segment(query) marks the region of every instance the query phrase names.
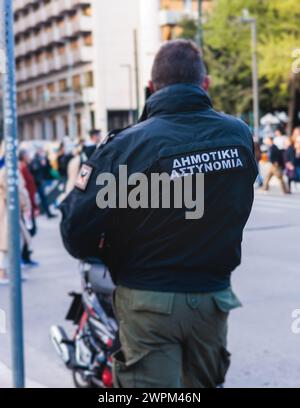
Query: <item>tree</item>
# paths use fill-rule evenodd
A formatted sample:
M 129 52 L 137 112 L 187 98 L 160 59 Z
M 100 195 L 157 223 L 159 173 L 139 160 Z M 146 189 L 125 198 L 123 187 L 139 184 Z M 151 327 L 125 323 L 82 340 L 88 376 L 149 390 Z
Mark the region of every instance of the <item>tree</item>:
M 289 89 L 296 90 L 300 84 L 299 76 L 291 75 L 292 60 L 292 50 L 300 46 L 300 27 L 299 23 L 300 9 L 298 0 L 229 0 L 214 0 L 213 11 L 206 18 L 206 22 L 204 26 L 204 38 L 205 42 L 204 51 L 212 80 L 211 94 L 216 108 L 234 114 L 245 114 L 252 111 L 251 45 L 250 29 L 248 25 L 241 24 L 240 19 L 243 9 L 247 8 L 251 14 L 257 18 L 258 26 L 258 44 L 260 95 L 260 104 L 262 112 L 277 110 L 287 110 L 290 98 Z M 185 38 L 190 38 L 191 34 L 189 29 L 189 37 L 185 37 L 187 24 L 185 21 L 181 36 Z M 196 37 L 197 26 L 194 33 Z

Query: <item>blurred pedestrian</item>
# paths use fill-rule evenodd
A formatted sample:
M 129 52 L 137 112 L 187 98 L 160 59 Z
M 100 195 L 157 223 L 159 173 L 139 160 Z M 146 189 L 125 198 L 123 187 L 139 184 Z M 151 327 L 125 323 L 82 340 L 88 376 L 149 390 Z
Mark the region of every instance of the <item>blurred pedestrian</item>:
M 288 139 L 287 135 L 285 134 L 285 130 L 283 126 L 284 125 L 278 125 L 274 133 L 274 144 L 279 150 L 282 153 L 282 155 L 285 150 Z
M 85 141 L 81 140 L 78 144 L 74 150 L 72 160 L 69 161 L 67 172 L 67 180 L 65 192 L 65 195 L 67 195 L 74 189 L 77 178 L 81 167 L 84 163 L 88 161 L 88 160 L 95 151 L 97 147 L 101 140 L 101 131 L 97 130 L 92 130 L 90 134 L 91 138 L 90 142 L 86 143 Z
M 274 139 L 272 137 L 268 137 L 265 139 L 265 143 L 269 148 L 269 160 L 271 163 L 271 165 L 264 182 L 263 188 L 264 192 L 269 190 L 269 186 L 271 179 L 275 176 L 279 180 L 282 191 L 284 194 L 288 194 L 289 190 L 285 183 L 283 176 L 284 172 L 284 160 L 282 154 L 278 148 L 274 143 Z
M 65 145 L 64 142 L 62 142 L 59 147 L 57 155 L 57 164 L 59 173 L 61 180 L 61 181 L 65 182 L 67 178 L 67 173 L 68 165 L 71 160 L 73 157 L 73 155 L 69 153 L 66 153 Z
M 292 184 L 293 182 L 298 183 L 300 182 L 300 136 L 297 136 L 294 142 L 292 138 L 291 137 L 291 142 L 286 152 L 285 158 L 286 160 L 285 166 L 286 170 L 286 174 L 288 178 L 290 191 L 291 190 Z
M 300 137 L 299 135 L 296 139 L 295 146 L 295 159 L 294 163 L 296 171 L 296 178 L 297 182 L 300 182 Z
M 8 253 L 8 226 L 7 203 L 7 193 L 6 174 L 5 161 L 4 148 L 2 144 L 2 148 L 0 145 L 0 226 L 1 224 L 0 233 L 0 285 L 5 285 L 9 283 L 7 271 L 8 265 L 7 259 Z M 31 212 L 31 208 L 29 196 L 25 187 L 25 182 L 21 174 L 19 176 L 19 189 L 20 211 L 20 229 L 21 247 L 25 244 L 30 245 L 30 237 L 26 229 L 23 221 Z M 22 279 L 25 280 L 24 274 L 22 272 Z
M 73 157 L 70 161 L 68 165 L 67 174 L 67 179 L 65 191 L 65 195 L 68 195 L 73 189 L 75 185 L 81 166 L 87 159 L 86 155 L 83 152 L 83 146 L 80 142 L 75 148 L 73 152 Z
M 292 142 L 295 144 L 297 137 L 299 137 L 300 135 L 300 127 L 295 127 L 292 134 L 291 139 L 292 137 Z
M 51 212 L 49 207 L 49 203 L 46 195 L 45 188 L 46 185 L 49 180 L 52 179 L 51 172 L 51 166 L 46 154 L 43 149 L 39 149 L 30 164 L 30 170 L 34 177 L 41 206 L 42 209 L 49 219 L 56 217 Z
M 263 178 L 261 174 L 260 167 L 260 162 L 262 158 L 261 150 L 259 141 L 254 139 L 255 160 L 256 159 L 258 166 L 258 174 L 256 182 L 257 187 L 261 188 L 263 185 Z
M 101 142 L 101 130 L 96 129 L 92 129 L 94 130 L 91 130 L 89 136 L 90 136 L 90 140 L 84 144 L 83 149 L 83 151 L 86 155 L 88 160 L 90 158 L 96 149 L 98 144 Z
M 32 175 L 29 167 L 30 159 L 28 154 L 25 150 L 21 150 L 19 154 L 19 169 L 24 181 L 24 187 L 26 188 L 30 202 L 30 213 L 26 216 L 24 216 L 24 222 L 27 229 L 31 237 L 35 236 L 37 232 L 36 219 L 36 215 L 38 212 L 38 207 L 36 197 L 37 189 L 33 175 Z M 22 259 L 24 264 L 30 266 L 38 266 L 37 262 L 33 261 L 31 257 L 32 253 L 29 246 L 25 240 L 22 250 Z

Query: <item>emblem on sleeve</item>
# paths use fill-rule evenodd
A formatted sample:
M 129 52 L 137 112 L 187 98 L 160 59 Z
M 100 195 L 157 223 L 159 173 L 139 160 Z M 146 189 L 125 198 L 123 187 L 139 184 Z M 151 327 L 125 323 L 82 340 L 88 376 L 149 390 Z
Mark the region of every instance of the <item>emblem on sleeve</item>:
M 75 185 L 79 190 L 84 191 L 86 190 L 88 184 L 93 171 L 93 169 L 91 166 L 84 164 L 81 168 Z

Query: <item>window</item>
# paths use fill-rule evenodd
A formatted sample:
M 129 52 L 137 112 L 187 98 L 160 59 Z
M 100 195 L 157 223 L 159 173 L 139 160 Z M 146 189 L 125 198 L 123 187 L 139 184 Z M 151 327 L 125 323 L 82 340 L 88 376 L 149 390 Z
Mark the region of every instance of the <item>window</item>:
M 65 79 L 63 79 L 59 81 L 59 91 L 62 92 L 66 92 L 68 88 L 67 80 Z
M 72 79 L 72 86 L 75 91 L 79 91 L 81 88 L 81 79 L 80 75 L 75 75 Z
M 79 113 L 77 114 L 76 115 L 76 120 L 77 130 L 77 134 L 78 138 L 81 138 L 82 134 L 81 118 L 81 114 Z
M 71 41 L 71 46 L 72 50 L 77 50 L 79 47 L 79 43 L 77 39 Z
M 54 94 L 55 92 L 55 83 L 51 83 L 47 84 L 47 90 L 48 90 L 50 94 Z
M 94 76 L 92 71 L 85 73 L 85 86 L 88 87 L 94 87 Z
M 69 127 L 68 116 L 63 116 L 64 130 L 64 134 L 65 136 L 69 135 Z
M 32 103 L 33 101 L 33 92 L 31 89 L 26 91 L 26 95 L 25 98 L 27 103 Z
M 23 103 L 23 96 L 22 92 L 18 92 L 17 97 L 17 103 L 20 107 Z
M 38 86 L 36 90 L 37 100 L 39 101 L 43 101 L 44 94 L 44 90 L 43 86 L 39 86 L 39 88 Z
M 84 45 L 89 46 L 93 46 L 93 38 L 92 34 L 88 34 L 90 35 L 87 35 L 83 37 Z
M 108 130 L 110 131 L 114 129 L 121 129 L 127 127 L 129 124 L 129 111 L 125 110 L 121 110 L 123 111 L 109 111 L 107 112 L 108 120 Z
M 52 140 L 57 140 L 57 134 L 56 119 L 54 115 L 51 119 L 52 127 Z
M 86 16 L 92 16 L 92 7 L 90 6 L 86 7 L 83 9 L 83 14 Z

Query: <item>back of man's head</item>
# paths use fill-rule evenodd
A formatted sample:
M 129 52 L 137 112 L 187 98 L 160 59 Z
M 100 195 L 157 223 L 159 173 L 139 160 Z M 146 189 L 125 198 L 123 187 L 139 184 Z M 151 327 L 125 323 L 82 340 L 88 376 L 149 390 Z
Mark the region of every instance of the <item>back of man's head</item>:
M 157 91 L 167 86 L 180 83 L 194 84 L 201 87 L 206 77 L 206 69 L 202 57 L 202 52 L 194 42 L 187 40 L 174 40 L 168 42 L 162 46 L 156 56 L 152 70 L 152 82 L 156 92 Z

